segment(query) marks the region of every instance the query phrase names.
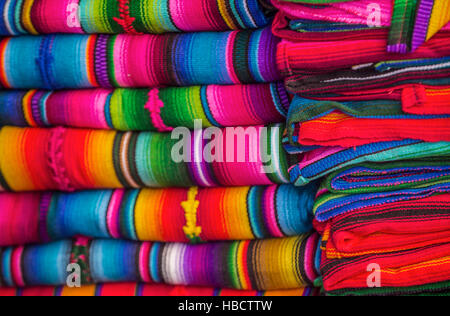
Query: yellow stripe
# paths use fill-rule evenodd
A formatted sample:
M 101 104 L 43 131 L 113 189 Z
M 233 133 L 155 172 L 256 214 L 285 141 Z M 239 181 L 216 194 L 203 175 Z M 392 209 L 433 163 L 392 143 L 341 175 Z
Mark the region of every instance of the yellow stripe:
M 3 127 L 0 132 L 0 170 L 9 186 L 14 191 L 30 191 L 35 189 L 32 180 L 29 176 L 30 172 L 27 172 L 28 167 L 24 159 L 24 154 L 26 150 L 23 145 L 23 141 L 25 138 L 28 130 L 14 127 Z M 36 144 L 36 146 L 40 146 L 42 144 Z
M 444 26 L 450 22 L 450 2 L 442 0 L 440 1 L 434 1 L 434 5 L 433 10 L 431 15 L 428 29 L 427 40 L 428 40 L 444 27 Z
M 234 24 L 232 19 L 231 18 L 228 14 L 226 7 L 226 1 L 220 0 L 218 0 L 218 5 L 220 13 L 225 22 L 230 29 L 237 29 L 237 26 Z
M 22 21 L 24 27 L 30 34 L 37 35 L 39 34 L 32 24 L 31 17 L 31 11 L 34 1 L 35 0 L 24 0 L 23 9 L 21 17 L 21 21 Z
M 236 255 L 237 263 L 236 261 L 237 266 L 237 270 L 238 274 L 239 282 L 241 285 L 241 289 L 246 290 L 250 289 L 252 287 L 246 281 L 245 273 L 244 272 L 244 268 L 243 264 L 247 263 L 244 257 L 245 242 L 238 242 L 237 257 Z
M 35 90 L 30 90 L 30 91 L 26 93 L 22 101 L 22 107 L 25 119 L 28 125 L 32 127 L 36 127 L 37 125 L 34 119 L 33 119 L 31 107 L 31 99 L 34 94 L 37 91 Z
M 232 239 L 239 240 L 247 240 L 254 239 L 255 237 L 252 232 L 247 209 L 247 199 L 249 187 L 243 188 L 228 188 L 224 193 L 223 200 L 222 198 L 223 204 L 219 206 L 221 207 L 224 214 L 224 219 L 226 222 L 227 231 Z
M 91 297 L 95 296 L 96 286 L 94 285 L 88 285 L 77 288 L 64 287 L 61 293 L 61 296 L 68 297 Z
M 163 213 L 163 205 L 164 197 L 166 190 L 150 189 L 144 189 L 139 195 L 136 203 L 135 214 L 136 231 L 139 240 L 163 241 L 162 221 L 161 216 Z
M 102 187 L 121 188 L 122 186 L 115 172 L 113 160 L 113 148 L 116 132 L 106 131 L 92 131 L 87 138 L 85 146 L 85 159 L 86 163 L 85 166 L 79 166 L 88 170 L 88 175 L 93 183 Z
M 450 257 L 446 257 L 442 258 L 425 262 L 418 264 L 408 266 L 400 268 L 384 269 L 381 270 L 381 272 L 394 275 L 398 274 L 412 271 L 429 267 L 433 267 L 438 266 L 445 264 L 450 263 Z

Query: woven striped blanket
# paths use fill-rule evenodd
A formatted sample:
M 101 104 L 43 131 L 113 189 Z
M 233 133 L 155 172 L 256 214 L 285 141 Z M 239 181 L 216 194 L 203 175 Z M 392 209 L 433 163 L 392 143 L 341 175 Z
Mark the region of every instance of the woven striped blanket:
M 289 99 L 282 82 L 271 84 L 258 84 L 222 86 L 218 85 L 165 88 L 157 89 L 95 89 L 51 91 L 40 90 L 18 91 L 0 91 L 0 125 L 44 127 L 55 126 L 66 126 L 88 128 L 145 131 L 165 131 L 173 127 L 184 126 L 194 129 L 194 120 L 202 120 L 203 127 L 218 126 L 216 127 L 235 126 L 260 125 L 281 122 L 285 121 L 286 112 L 289 107 Z
M 306 287 L 289 290 L 259 291 L 224 289 L 218 289 L 203 287 L 167 285 L 161 284 L 123 283 L 110 283 L 108 284 L 85 285 L 79 288 L 61 287 L 63 286 L 53 287 L 37 287 L 15 288 L 0 288 L 0 296 L 7 297 L 26 297 L 30 296 L 45 297 L 76 297 L 80 296 L 85 297 L 99 297 L 103 296 L 108 297 L 144 297 L 165 296 L 188 297 L 236 297 L 241 296 L 254 297 L 262 297 L 285 296 L 292 297 L 301 296 L 310 297 L 320 296 L 319 288 Z
M 436 157 L 437 159 L 449 156 L 450 152 L 450 142 L 429 143 L 415 140 L 397 141 L 373 143 L 352 148 L 334 147 L 324 147 L 315 149 L 296 155 L 297 162 L 289 168 L 291 182 L 297 185 L 303 185 L 312 181 L 320 178 L 343 168 L 356 165 L 367 162 L 388 162 L 406 160 L 413 160 Z M 295 147 L 288 147 L 291 151 L 295 153 Z
M 280 239 L 191 245 L 177 243 L 162 244 L 158 243 L 141 243 L 111 240 L 90 240 L 82 238 L 73 241 L 69 240 L 34 246 L 0 248 L 1 276 L 1 286 L 65 285 L 68 275 L 67 270 L 68 264 L 76 264 L 80 268 L 82 284 L 120 282 L 162 283 L 174 285 L 188 285 L 233 288 L 247 290 L 272 290 L 297 288 L 312 285 L 317 276 L 315 269 L 314 260 L 319 239 L 317 234 Z
M 282 148 L 281 139 L 283 126 L 275 125 L 266 128 L 262 126 L 241 128 L 228 130 L 199 130 L 192 132 L 185 128 L 173 134 L 145 132 L 137 133 L 124 133 L 112 131 L 56 128 L 50 129 L 5 127 L 0 130 L 0 190 L 20 191 L 41 190 L 52 190 L 71 191 L 81 189 L 101 189 L 154 187 L 229 186 L 264 185 L 289 183 L 287 171 L 288 158 Z M 211 136 L 216 136 L 215 140 L 211 142 Z
M 450 274 L 450 242 L 413 249 L 406 249 L 388 253 L 384 252 L 340 259 L 328 259 L 326 254 L 322 252 L 321 272 L 325 291 L 335 293 L 359 292 L 376 295 L 388 294 L 421 293 L 446 291 L 448 294 Z M 374 273 L 378 275 L 382 287 L 376 287 Z M 370 286 L 372 281 L 374 286 Z
M 450 193 L 445 193 L 415 200 L 393 201 L 386 199 L 385 203 L 374 206 L 369 205 L 338 215 L 324 222 L 316 222 L 315 227 L 322 236 L 322 250 L 325 256 L 330 259 L 349 258 L 366 255 L 373 255 L 379 253 L 391 253 L 399 251 L 421 248 L 441 244 L 450 244 Z
M 327 291 L 326 295 L 331 296 L 411 296 L 415 297 L 420 296 L 450 296 L 450 281 L 444 281 L 442 282 L 426 284 L 418 286 L 404 287 L 400 287 L 360 288 L 349 288 L 331 291 Z
M 0 40 L 0 83 L 3 88 L 30 89 L 38 88 L 51 90 L 101 87 L 105 88 L 118 87 L 148 87 L 254 83 L 273 82 L 279 80 L 280 76 L 275 64 L 276 46 L 279 40 L 272 35 L 269 28 L 251 31 L 209 32 L 157 35 L 61 35 L 5 37 Z
M 418 104 L 402 102 L 402 100 L 390 99 L 362 100 L 318 100 L 306 98 L 296 95 L 292 101 L 290 106 L 287 120 L 288 132 L 293 133 L 292 127 L 298 123 L 302 123 L 320 118 L 332 113 L 338 112 L 355 118 L 368 119 L 427 119 L 450 118 L 450 105 L 447 104 L 446 99 L 447 95 L 443 96 L 441 102 L 431 103 L 433 102 L 418 103 Z M 441 89 L 436 91 L 436 99 L 438 99 L 437 95 Z M 449 111 L 446 112 L 447 106 Z
M 268 6 L 264 6 L 257 0 L 115 0 L 9 0 L 0 2 L 0 35 L 46 34 L 53 33 L 125 33 L 133 34 L 146 33 L 158 34 L 168 32 L 220 31 L 264 27 L 270 23 Z
M 148 241 L 175 242 L 188 242 L 195 243 L 219 240 L 245 240 L 292 236 L 308 233 L 312 230 L 312 210 L 317 189 L 316 183 L 303 188 L 297 188 L 291 185 L 283 185 L 224 188 L 199 188 L 181 189 L 175 188 L 163 189 L 84 191 L 73 193 L 50 192 L 46 193 L 0 193 L 0 246 L 5 246 L 54 241 L 81 235 L 96 238 L 109 238 Z
M 418 48 L 415 52 L 404 55 L 396 55 L 386 52 L 387 41 L 380 39 L 354 40 L 329 41 L 325 42 L 292 42 L 285 40 L 279 43 L 277 50 L 277 60 L 278 68 L 284 77 L 288 77 L 298 75 L 308 75 L 320 73 L 328 73 L 342 69 L 348 69 L 358 65 L 365 65 L 375 63 L 382 61 L 399 60 L 432 59 L 450 56 L 450 32 L 440 32 L 424 45 Z
M 415 50 L 442 29 L 449 30 L 450 14 L 450 5 L 447 1 L 433 0 L 384 0 L 372 1 L 368 0 L 356 1 L 324 1 L 298 1 L 272 0 L 273 4 L 280 9 L 275 19 L 273 27 L 275 35 L 294 41 L 317 41 L 380 38 L 388 38 L 387 51 L 391 53 L 406 53 Z M 319 4 L 314 6 L 310 3 Z
M 292 131 L 292 139 L 295 138 L 295 142 L 306 146 L 339 146 L 347 148 L 357 146 L 373 143 L 391 141 L 398 141 L 410 139 L 415 139 L 430 142 L 450 142 L 450 118 L 415 118 L 389 119 L 377 118 L 373 119 L 367 118 L 356 118 L 343 113 L 339 111 L 334 111 L 329 114 L 309 121 L 297 124 Z
M 306 76 L 299 74 L 289 77 L 286 83 L 287 89 L 293 93 L 319 95 L 323 93 L 328 94 L 344 93 L 349 91 L 356 92 L 371 90 L 386 90 L 405 87 L 405 85 L 418 84 L 433 86 L 446 86 L 450 85 L 450 57 L 446 57 L 441 58 L 405 60 L 398 61 L 394 60 L 374 64 L 349 70 L 344 70 L 331 73 Z
M 442 161 L 402 161 L 394 163 L 363 164 L 337 171 L 326 178 L 318 192 L 314 208 L 314 213 L 318 221 L 326 221 L 336 216 L 370 207 L 382 206 L 386 203 L 390 203 L 416 200 L 436 195 L 450 192 L 450 182 L 449 163 L 444 157 Z

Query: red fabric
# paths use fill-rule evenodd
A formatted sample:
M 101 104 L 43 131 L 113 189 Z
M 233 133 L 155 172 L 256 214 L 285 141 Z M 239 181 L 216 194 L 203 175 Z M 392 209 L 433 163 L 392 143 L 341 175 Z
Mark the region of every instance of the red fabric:
M 350 40 L 323 42 L 304 42 L 296 43 L 285 40 L 278 44 L 277 55 L 277 64 L 280 71 L 285 77 L 305 73 L 330 72 L 341 69 L 350 68 L 354 66 L 382 61 L 393 60 L 400 60 L 422 58 L 437 58 L 446 56 L 450 56 L 450 32 L 440 32 L 424 45 L 411 54 L 395 54 L 386 52 L 387 41 L 383 39 L 355 40 Z
M 403 109 L 406 113 L 422 115 L 429 115 L 450 114 L 450 88 L 425 88 L 424 86 L 416 85 L 403 89 L 402 98 Z
M 450 141 L 450 119 L 363 119 L 350 116 L 338 111 L 334 112 L 323 117 L 300 124 L 298 132 L 298 142 L 303 145 L 337 146 L 346 147 L 352 147 L 376 142 L 389 141 L 394 141 L 408 139 L 421 140 L 431 142 Z
M 324 253 L 322 255 L 321 269 L 323 274 L 324 287 L 326 291 L 330 291 L 349 288 L 368 288 L 368 280 L 372 280 L 371 275 L 373 271 L 367 271 L 371 264 L 376 264 L 381 268 L 380 273 L 381 287 L 403 287 L 416 286 L 445 281 L 450 279 L 450 243 L 440 245 L 395 253 L 356 257 L 345 260 L 328 259 Z
M 297 18 L 281 11 L 280 11 L 275 16 L 272 26 L 272 31 L 275 36 L 295 42 L 304 42 L 308 41 L 319 42 L 331 41 L 354 40 L 382 39 L 386 39 L 389 34 L 389 28 L 377 28 L 355 31 L 357 30 L 336 32 L 298 32 L 298 31 L 289 29 L 289 21 Z
M 323 241 L 326 245 L 322 249 L 330 259 L 334 258 L 353 257 L 368 254 L 393 252 L 402 250 L 419 248 L 442 243 L 450 243 L 450 194 L 443 194 L 413 201 L 404 201 L 368 207 L 337 216 L 325 223 L 314 222 L 314 226 L 323 236 Z

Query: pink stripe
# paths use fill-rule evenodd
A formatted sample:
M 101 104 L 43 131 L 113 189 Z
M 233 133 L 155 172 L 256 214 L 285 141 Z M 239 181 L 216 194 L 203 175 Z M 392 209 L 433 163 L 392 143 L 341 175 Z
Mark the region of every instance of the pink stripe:
M 114 57 L 114 75 L 117 82 L 121 87 L 126 87 L 131 86 L 129 78 L 126 74 L 131 74 L 127 68 L 126 61 L 123 57 L 128 53 L 126 48 L 128 44 L 126 40 L 129 35 L 118 35 L 114 43 L 114 53 L 113 51 Z
M 139 260 L 139 269 L 141 278 L 144 283 L 153 283 L 153 282 L 150 275 L 149 264 L 149 255 L 152 243 L 148 242 L 144 242 L 141 247 L 140 249 Z
M 121 238 L 120 233 L 119 221 L 118 220 L 120 211 L 120 207 L 125 191 L 122 189 L 118 189 L 113 192 L 107 213 L 107 225 L 110 233 L 113 238 L 119 239 Z
M 286 2 L 281 0 L 272 0 L 273 4 L 292 19 L 303 19 L 320 21 L 337 22 L 352 24 L 368 24 L 368 19 L 373 12 L 374 4 L 380 9 L 379 16 L 381 26 L 387 27 L 391 25 L 392 9 L 392 0 L 362 0 L 339 3 L 332 3 L 316 8 L 306 4 Z
M 230 78 L 235 84 L 239 84 L 240 82 L 234 70 L 233 61 L 233 52 L 234 44 L 238 31 L 232 31 L 230 35 L 228 40 L 226 52 L 226 65 Z
M 276 212 L 274 205 L 275 197 L 277 186 L 271 186 L 266 189 L 264 198 L 265 202 L 264 204 L 265 206 L 265 210 L 264 214 L 267 225 L 271 235 L 274 237 L 284 237 L 283 233 L 279 228 L 277 223 Z
M 25 283 L 23 277 L 21 266 L 21 259 L 23 254 L 24 248 L 25 247 L 21 246 L 13 250 L 11 261 L 12 271 L 12 277 L 16 286 L 21 287 L 25 286 Z
M 310 280 L 314 281 L 317 277 L 317 275 L 315 269 L 315 257 L 317 249 L 318 239 L 318 235 L 319 234 L 315 233 L 314 234 L 310 236 L 306 242 L 304 267 L 306 274 L 309 279 Z
M 298 164 L 301 168 L 303 168 L 313 163 L 326 157 L 334 154 L 339 152 L 343 150 L 345 150 L 345 148 L 339 147 L 321 147 L 323 148 L 316 149 L 309 152 L 304 153 L 302 161 Z

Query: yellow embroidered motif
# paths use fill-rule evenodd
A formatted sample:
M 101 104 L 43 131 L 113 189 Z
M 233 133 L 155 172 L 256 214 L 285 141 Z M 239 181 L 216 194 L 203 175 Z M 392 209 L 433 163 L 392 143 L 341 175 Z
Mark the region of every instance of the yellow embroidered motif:
M 199 226 L 197 226 L 197 213 L 200 202 L 196 198 L 198 194 L 198 187 L 191 187 L 188 192 L 188 200 L 181 203 L 181 207 L 182 206 L 185 212 L 186 224 L 183 228 L 184 233 L 189 239 L 192 243 L 196 243 L 201 242 L 200 236 L 202 232 L 202 228 Z

